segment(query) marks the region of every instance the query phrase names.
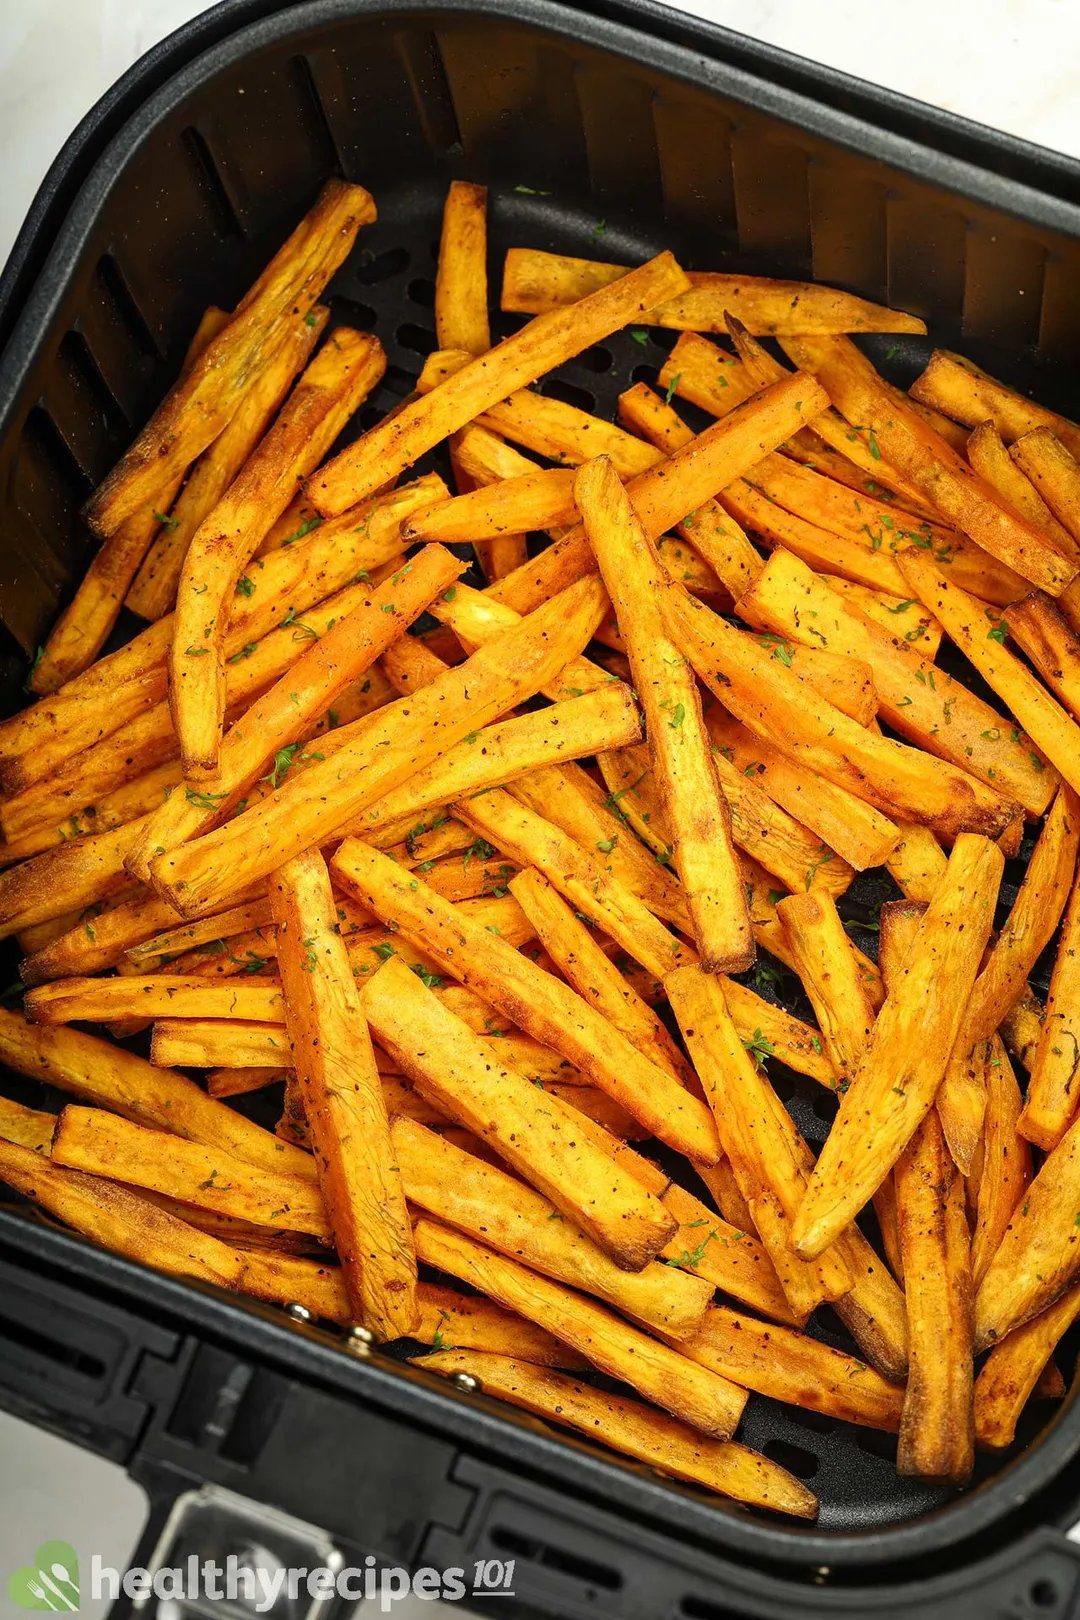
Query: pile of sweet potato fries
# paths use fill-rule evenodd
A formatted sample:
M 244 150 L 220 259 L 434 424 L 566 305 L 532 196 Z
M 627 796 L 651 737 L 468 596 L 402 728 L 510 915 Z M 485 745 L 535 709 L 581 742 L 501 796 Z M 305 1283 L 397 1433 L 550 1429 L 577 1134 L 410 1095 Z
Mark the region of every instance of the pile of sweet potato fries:
M 506 255 L 501 308 L 531 318 L 501 343 L 490 341 L 485 190 L 455 182 L 446 202 L 434 308 L 438 341 L 409 400 L 327 459 L 386 366 L 377 338 L 333 323 L 320 297 L 376 208 L 362 187 L 332 181 L 234 312 L 206 311 L 177 384 L 84 511 L 101 547 L 32 669 L 33 704 L 0 727 L 0 926 L 22 946 L 26 1012 L 0 1011 L 0 1059 L 74 1096 L 58 1116 L 0 1098 L 0 1177 L 78 1233 L 160 1269 L 431 1348 L 421 1361 L 682 1480 L 758 1507 L 811 1518 L 818 1504 L 802 1480 L 732 1439 L 750 1391 L 898 1435 L 901 1473 L 963 1483 L 978 1446 L 1008 1446 L 1028 1398 L 1063 1391 L 1053 1350 L 1080 1310 L 1080 903 L 1076 874 L 1080 819 L 1080 429 L 950 353 L 936 352 L 908 396 L 882 378 L 849 334 L 924 331 L 920 320 L 826 287 L 682 270 L 667 251 L 636 269 L 519 248 Z M 615 425 L 534 389 L 555 368 L 623 328 L 678 331 L 658 383 L 628 388 Z M 775 1062 L 838 1094 L 838 1111 L 817 1162 L 769 1080 Z M 854 945 L 835 905 L 859 872 L 884 867 L 900 897 L 882 906 L 876 962 Z M 801 1022 L 739 981 L 761 950 L 797 973 L 817 1022 Z M 276 1135 L 227 1099 L 284 1083 Z M 997 906 L 1003 868 L 1029 823 L 1030 860 L 1010 910 Z M 805 1330 L 826 1305 L 845 1324 L 850 1353 Z M 457 492 L 415 464 L 445 440 Z M 1057 937 L 1048 1001 L 1040 1006 L 1027 979 Z M 101 657 L 125 602 L 147 627 Z M 654 1138 L 686 1172 L 674 1178 L 639 1146 Z M 675 406 L 682 399 L 715 419 L 696 433 Z M 118 1042 L 152 1026 L 149 1061 Z M 465 545 L 488 584 L 467 586 Z

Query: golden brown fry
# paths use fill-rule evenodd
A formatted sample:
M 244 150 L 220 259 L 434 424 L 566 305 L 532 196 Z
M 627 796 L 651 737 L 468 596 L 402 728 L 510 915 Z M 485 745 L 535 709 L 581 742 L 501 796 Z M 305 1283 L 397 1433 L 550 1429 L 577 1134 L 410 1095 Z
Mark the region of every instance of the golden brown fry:
M 331 179 L 318 200 L 254 284 L 224 329 L 209 345 L 183 381 L 172 390 L 138 438 L 84 508 L 84 518 L 94 531 L 104 536 L 113 533 L 123 521 L 153 497 L 166 474 L 182 471 L 218 434 L 237 410 L 254 373 L 277 343 L 284 326 L 303 322 L 329 279 L 350 251 L 359 228 L 376 218 L 374 201 L 364 188 Z
M 857 958 L 829 893 L 820 891 L 791 894 L 778 902 L 777 908 L 799 976 L 816 1015 L 822 1041 L 837 1073 L 850 1080 L 857 1070 L 874 1023 L 875 1007 Z
M 408 880 L 393 861 L 351 838 L 338 849 L 332 864 L 336 883 L 385 920 L 396 922 L 401 938 L 420 947 L 449 974 L 471 986 L 522 1029 L 558 1051 L 662 1139 L 706 1163 L 716 1159 L 716 1131 L 705 1105 L 685 1092 L 672 1078 L 638 1054 L 620 1033 L 602 1019 L 581 998 L 498 937 L 488 934 L 430 891 L 419 879 Z
M 332 517 L 384 484 L 430 448 L 493 405 L 640 315 L 644 309 L 687 286 L 686 278 L 670 253 L 662 253 L 614 287 L 603 289 L 570 310 L 551 312 L 471 362 L 426 396 L 408 404 L 390 420 L 380 424 L 327 465 L 310 481 L 310 493 L 319 512 Z
M 908 400 L 887 388 L 870 363 L 846 337 L 784 339 L 784 347 L 794 361 L 817 374 L 837 408 L 850 421 L 870 428 L 885 465 L 894 467 L 916 484 L 947 520 L 994 557 L 1051 594 L 1058 596 L 1076 574 L 1077 564 L 1066 561 L 1027 520 L 1003 505 L 997 495 L 919 415 Z
M 152 1061 L 155 1067 L 219 1067 L 232 1070 L 254 1066 L 289 1065 L 292 1059 L 284 1022 L 272 1023 L 229 1018 L 209 1019 L 180 1017 L 158 1019 L 153 1026 Z
M 946 836 L 969 830 L 996 837 L 1015 816 L 1017 808 L 962 770 L 857 725 L 799 681 L 748 637 L 675 587 L 664 588 L 660 607 L 672 636 L 718 699 L 782 753 L 868 801 L 887 815 L 920 821 Z
M 218 1068 L 206 1074 L 206 1088 L 209 1096 L 219 1098 L 246 1094 L 283 1081 L 291 1071 L 279 1066 L 251 1066 L 239 1068 Z
M 640 1270 L 672 1237 L 675 1225 L 665 1210 L 629 1178 L 613 1174 L 610 1160 L 576 1135 L 576 1113 L 545 1089 L 535 1087 L 513 1068 L 493 1064 L 491 1051 L 395 958 L 361 988 L 363 1010 L 381 1046 L 425 1094 L 494 1148 L 625 1270 Z
M 899 634 L 891 635 L 825 586 L 798 557 L 779 549 L 773 555 L 738 605 L 742 618 L 784 636 L 863 660 L 872 667 L 882 719 L 908 740 L 966 770 L 1001 793 L 1017 800 L 1032 816 L 1045 813 L 1056 786 L 1056 775 L 1011 722 L 917 653 Z
M 985 1272 L 976 1296 L 975 1348 L 979 1351 L 1002 1339 L 1058 1299 L 1073 1282 L 1080 1264 L 1080 1231 L 1075 1218 L 1080 1206 L 1080 1122 L 1075 1120 L 1042 1165 L 1013 1212 L 1001 1242 Z
M 465 1295 L 444 1286 L 421 1281 L 417 1288 L 421 1323 L 412 1336 L 437 1351 L 474 1350 L 512 1357 L 534 1365 L 579 1371 L 589 1367 L 585 1358 L 536 1325 L 478 1295 Z
M 336 911 L 325 863 L 317 850 L 295 858 L 275 873 L 268 888 L 277 931 L 278 962 L 286 998 L 286 1019 L 294 1066 L 313 1140 L 319 1180 L 352 1307 L 376 1336 L 390 1340 L 410 1332 L 416 1323 L 416 1265 L 400 1167 L 394 1159 L 385 1104 L 356 987 L 343 940 L 336 930 Z
M 895 1180 L 900 1242 L 908 1313 L 909 1371 L 903 1406 L 897 1466 L 900 1473 L 960 1483 L 969 1477 L 973 1464 L 973 1316 L 970 1247 L 961 1177 L 950 1158 L 936 1110 L 929 1110 L 896 1163 Z
M 689 272 L 690 289 L 648 312 L 649 324 L 681 330 L 726 333 L 725 315 L 730 311 L 752 334 L 769 336 L 789 332 L 926 332 L 925 323 L 916 317 L 875 304 L 854 295 L 819 284 L 707 272 Z M 514 247 L 508 251 L 504 265 L 501 304 L 503 310 L 536 315 L 569 304 L 627 274 L 629 267 Z
M 509 534 L 561 526 L 577 521 L 577 510 L 573 489 L 575 473 L 570 469 L 538 469 L 530 475 L 507 478 L 428 508 L 403 524 L 403 539 L 410 543 L 425 540 L 449 544 L 487 541 Z
M 986 839 L 964 834 L 957 838 L 944 878 L 920 926 L 915 949 L 879 1015 L 868 1046 L 823 1149 L 792 1229 L 800 1253 L 819 1254 L 851 1221 L 881 1183 L 931 1105 L 955 1042 L 965 1004 L 988 938 L 1003 861 L 999 850 Z
M 244 1256 L 212 1236 L 200 1231 L 114 1181 L 59 1168 L 33 1149 L 0 1140 L 0 1179 L 92 1241 L 171 1275 L 189 1277 L 226 1287 L 234 1286 L 242 1268 Z
M 53 1162 L 71 1169 L 102 1175 L 256 1224 L 309 1233 L 325 1244 L 331 1241 L 330 1228 L 319 1189 L 309 1177 L 257 1169 L 216 1148 L 211 1148 L 128 1121 L 98 1109 L 68 1105 L 60 1115 L 52 1150 Z
M 974 1226 L 971 1239 L 971 1261 L 973 1285 L 977 1290 L 1005 1234 L 1013 1213 L 1031 1180 L 1031 1149 L 1017 1128 L 1024 1102 L 1002 1040 L 995 1035 L 982 1048 L 984 1063 L 983 1075 L 986 1096 Z
M 739 1036 L 726 1005 L 721 981 L 693 965 L 670 972 L 664 983 L 716 1121 L 720 1141 L 797 1320 L 803 1321 L 821 1301 L 837 1299 L 850 1290 L 853 1278 L 839 1255 L 827 1255 L 818 1264 L 806 1265 L 794 1253 L 789 1226 L 806 1184 L 801 1140 L 784 1109 L 773 1105 L 771 1089 Z
M 486 187 L 462 181 L 452 181 L 444 207 L 435 292 L 435 325 L 440 348 L 465 350 L 474 355 L 483 354 L 490 346 L 487 300 L 487 266 Z
M 1080 1067 L 1080 1045 L 1076 1037 L 1080 991 L 1080 881 L 1073 883 L 1052 973 L 1041 1035 L 1031 1064 L 1026 1103 L 1018 1125 L 1021 1136 L 1047 1151 L 1056 1147 L 1075 1116 L 1080 1094 L 1075 1085 Z
M 1054 432 L 1046 425 L 1037 427 L 1018 438 L 1011 448 L 1010 455 L 1050 509 L 1068 539 L 1061 549 L 1067 557 L 1075 558 L 1080 542 L 1080 467 L 1076 459 L 1080 451 L 1080 431 L 1070 425 L 1070 433 Z M 1076 624 L 1078 609 L 1076 591 L 1069 589 L 1061 606 L 1069 613 L 1071 622 Z
M 288 858 L 350 825 L 368 804 L 548 683 L 556 671 L 584 648 L 603 610 L 604 598 L 599 580 L 585 579 L 473 654 L 465 663 L 445 672 L 423 695 L 388 706 L 326 760 L 289 779 L 274 792 L 223 827 L 178 850 L 156 858 L 151 866 L 154 885 L 186 915 L 196 915 L 261 877 Z
M 373 337 L 338 327 L 332 343 L 326 345 L 307 368 L 278 418 L 231 486 L 193 536 L 181 570 L 169 663 L 170 699 L 186 775 L 198 779 L 210 773 L 217 764 L 225 701 L 224 609 L 258 544 L 293 494 L 297 477 L 311 470 L 382 375 L 386 361 L 381 346 Z
M 1074 719 L 1080 718 L 1080 637 L 1058 604 L 1041 592 L 1033 592 L 1022 600 L 1010 604 L 1003 616 L 1004 624 L 1050 689 L 1059 699 Z
M 941 627 L 916 599 L 895 597 L 835 576 L 824 576 L 829 588 L 868 618 L 894 635 L 898 635 L 921 656 L 931 662 L 936 658 L 942 639 Z
M 550 1200 L 503 1169 L 485 1163 L 409 1119 L 393 1121 L 392 1134 L 411 1204 L 557 1281 L 595 1295 L 654 1330 L 680 1340 L 699 1331 L 714 1288 L 710 1282 L 681 1269 L 665 1267 L 653 1260 L 640 1270 L 622 1270 L 608 1253 L 564 1218 Z M 600 1153 L 609 1173 L 619 1175 L 619 1165 Z M 638 1197 L 650 1200 L 654 1196 L 634 1180 Z
M 194 465 L 167 521 L 163 523 L 127 590 L 124 604 L 142 618 L 153 621 L 167 615 L 174 603 L 185 557 L 192 538 L 255 451 L 298 372 L 305 366 L 324 328 L 330 311 L 318 306 L 311 312 L 317 318 L 285 333 L 284 341 L 256 375 L 229 423 Z
M 280 983 L 249 979 L 241 985 L 214 979 L 162 974 L 146 977 L 72 978 L 37 987 L 24 998 L 27 1018 L 34 1024 L 55 1025 L 74 1021 L 105 1022 L 127 1018 L 184 1017 L 246 1017 L 257 1021 L 278 1022 L 283 1018 L 284 1004 Z
M 1005 624 L 983 604 L 947 582 L 923 553 L 906 552 L 901 555 L 900 566 L 913 592 L 937 615 L 947 633 L 1006 705 L 1019 726 L 1027 732 L 1036 748 L 1049 760 L 1074 790 L 1080 792 L 1080 727 L 1005 645 Z
M 748 1504 L 810 1520 L 816 1516 L 817 1500 L 807 1487 L 777 1464 L 737 1443 L 708 1439 L 643 1404 L 599 1390 L 564 1375 L 502 1356 L 460 1349 L 412 1359 L 417 1367 L 451 1377 L 460 1372 L 474 1377 L 484 1391 L 643 1462 L 659 1472 Z
M 576 475 L 575 492 L 589 539 L 626 638 L 634 684 L 645 709 L 646 727 L 666 812 L 673 829 L 674 861 L 687 896 L 698 947 L 707 971 L 738 972 L 753 962 L 754 947 L 743 887 L 731 839 L 731 818 L 717 782 L 706 739 L 696 681 L 681 654 L 666 635 L 654 600 L 660 576 L 646 537 L 610 464 L 599 457 Z
M 1080 428 L 994 379 L 966 358 L 945 350 L 935 350 L 925 370 L 910 388 L 912 398 L 939 411 L 972 429 L 985 421 L 991 421 L 1005 441 L 1010 443 L 1037 427 L 1046 426 L 1080 454 Z
M 1076 543 L 1068 529 L 1062 526 L 1032 481 L 1021 468 L 1022 449 L 1018 449 L 1016 455 L 1011 455 L 993 421 L 986 420 L 977 426 L 968 440 L 967 455 L 972 466 L 1013 508 L 1021 513 L 1034 527 L 1039 528 L 1063 555 L 1068 556 L 1075 552 Z
M 425 1262 L 458 1277 L 561 1338 L 609 1376 L 620 1379 L 676 1417 L 707 1434 L 726 1439 L 734 1430 L 747 1398 L 744 1391 L 615 1318 L 609 1312 L 580 1295 L 541 1276 L 475 1242 L 423 1218 L 414 1228 L 418 1254 Z
M 839 859 L 858 870 L 885 864 L 899 840 L 899 827 L 853 793 L 787 757 L 714 704 L 705 713 L 712 744 L 735 769 L 751 778 L 765 793 L 822 841 L 816 860 L 822 868 Z M 811 871 L 811 888 L 819 881 L 819 873 Z M 827 875 L 820 886 L 834 887 Z M 836 884 L 837 892 L 848 885 Z
M 597 943 L 585 925 L 544 875 L 531 866 L 510 879 L 510 889 L 535 927 L 538 939 L 573 989 L 630 1040 L 642 1054 L 686 1084 L 691 1071 L 664 1025 Z
M 701 1331 L 680 1346 L 684 1354 L 728 1378 L 770 1398 L 860 1425 L 896 1432 L 900 1422 L 902 1392 L 862 1362 L 807 1335 L 782 1326 L 766 1324 L 722 1305 L 709 1308 Z
M 1037 1316 L 1025 1323 L 992 1349 L 975 1383 L 974 1400 L 975 1440 L 980 1445 L 999 1449 L 1010 1445 L 1014 1439 L 1017 1422 L 1029 1398 L 1036 1393 L 1042 1376 L 1048 1369 L 1055 1346 L 1080 1314 L 1080 1285 L 1074 1285 Z
M 1029 987 L 1028 992 L 1016 1003 L 1002 1023 L 1001 1035 L 1010 1052 L 1029 1070 L 1041 1035 L 1045 1011 Z

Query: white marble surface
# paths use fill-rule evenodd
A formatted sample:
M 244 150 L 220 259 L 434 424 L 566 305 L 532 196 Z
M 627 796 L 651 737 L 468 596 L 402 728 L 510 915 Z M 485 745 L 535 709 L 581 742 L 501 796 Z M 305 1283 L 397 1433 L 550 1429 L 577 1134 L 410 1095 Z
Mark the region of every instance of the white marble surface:
M 876 5 L 865 0 L 676 0 L 680 8 L 843 70 L 1056 149 L 1080 156 L 1077 83 L 1080 66 L 1080 0 L 907 0 L 903 6 Z M 191 0 L 1 0 L 0 15 L 0 261 L 5 257 L 38 184 L 67 134 L 105 89 L 146 49 L 205 7 Z

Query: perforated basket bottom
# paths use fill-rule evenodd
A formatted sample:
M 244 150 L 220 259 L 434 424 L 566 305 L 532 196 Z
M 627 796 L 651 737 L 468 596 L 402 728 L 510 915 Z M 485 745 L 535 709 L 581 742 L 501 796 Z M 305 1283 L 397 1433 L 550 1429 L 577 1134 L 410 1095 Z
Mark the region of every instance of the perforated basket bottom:
M 427 192 L 380 193 L 378 223 L 362 233 L 361 244 L 332 282 L 329 297 L 334 322 L 376 332 L 388 355 L 387 375 L 339 442 L 344 443 L 371 426 L 413 389 L 425 356 L 437 348 L 434 327 L 434 282 L 443 192 L 442 185 Z M 751 1395 L 737 1436 L 807 1482 L 821 1500 L 820 1528 L 843 1530 L 878 1528 L 913 1518 L 945 1503 L 957 1492 L 896 1474 L 896 1438 Z M 503 337 L 523 324 L 523 318 L 497 313 L 501 263 L 507 246 L 526 245 L 634 264 L 669 244 L 661 237 L 649 239 L 561 207 L 557 198 L 507 192 L 490 196 L 491 255 L 490 268 L 493 338 Z M 638 380 L 652 384 L 678 334 L 652 329 L 643 343 L 622 331 L 574 359 L 541 383 L 539 390 L 614 421 L 618 395 Z M 812 1082 L 771 1061 L 770 1077 L 809 1144 L 819 1150 L 836 1107 L 833 1098 Z M 932 346 L 930 338 L 867 338 L 866 348 L 894 381 L 905 385 L 924 364 Z M 813 1017 L 796 977 L 762 952 L 758 965 L 744 978 L 764 996 L 806 1020 Z M 880 903 L 900 894 L 883 871 L 860 875 L 839 906 L 847 922 L 874 924 Z M 979 1459 L 973 1484 L 984 1482 L 1034 1440 L 1055 1407 L 1033 1402 L 1023 1418 L 1015 1445 L 1005 1455 Z M 826 1342 L 859 1353 L 832 1312 L 820 1310 L 809 1330 Z M 272 1127 L 281 1107 L 277 1090 L 237 1100 L 246 1111 Z M 699 1196 L 708 1197 L 688 1166 L 651 1143 L 644 1149 L 665 1161 Z M 41 1106 L 43 1087 L 9 1076 L 11 1093 Z M 1011 861 L 1002 890 L 1002 914 L 1010 906 L 1023 865 Z M 448 460 L 442 447 L 418 464 L 418 470 L 437 469 L 450 481 Z M 871 928 L 857 933 L 859 946 L 876 957 L 876 932 Z M 119 625 L 116 640 L 124 640 L 139 626 L 132 620 Z M 687 406 L 685 416 L 697 428 L 708 420 Z M 47 1105 L 58 1109 L 67 1098 L 49 1091 Z M 1063 1370 L 1071 1376 L 1073 1355 L 1063 1353 Z M 867 1234 L 876 1240 L 872 1215 L 865 1218 Z M 724 268 L 750 268 L 725 256 Z M 1045 974 L 1035 974 L 1036 989 L 1045 992 Z M 416 1349 L 404 1344 L 391 1354 L 407 1355 Z M 964 667 L 964 681 L 984 692 Z

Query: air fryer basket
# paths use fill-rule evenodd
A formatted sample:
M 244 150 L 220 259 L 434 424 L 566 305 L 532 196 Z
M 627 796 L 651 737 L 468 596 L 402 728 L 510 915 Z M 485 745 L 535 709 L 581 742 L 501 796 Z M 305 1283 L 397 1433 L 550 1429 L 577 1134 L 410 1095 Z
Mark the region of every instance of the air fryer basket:
M 80 573 L 88 544 L 76 510 L 166 389 L 204 305 L 236 300 L 332 172 L 364 182 L 376 196 L 380 216 L 330 287 L 333 320 L 376 331 L 389 354 L 387 376 L 350 431 L 361 431 L 411 389 L 434 339 L 432 305 L 439 213 L 451 177 L 490 185 L 493 291 L 505 249 L 515 242 L 632 263 L 668 245 L 686 265 L 828 280 L 925 316 L 933 336 L 1071 415 L 1080 411 L 1072 378 L 1080 351 L 1080 308 L 1070 294 L 1080 268 L 1080 219 L 1060 164 L 1048 165 L 1046 193 L 941 152 L 889 131 L 712 58 L 705 28 L 698 49 L 537 0 L 429 7 L 316 0 L 223 34 L 150 93 L 90 167 L 0 361 L 1 675 L 10 709 L 31 652 Z M 755 1519 L 599 1454 L 380 1357 L 351 1362 L 325 1334 L 294 1328 L 279 1314 L 147 1274 L 9 1210 L 0 1213 L 0 1400 L 156 1471 L 219 1479 L 287 1506 L 323 1497 L 331 1517 L 341 1499 L 268 1460 L 277 1421 L 314 1384 L 337 1393 L 328 1446 L 352 1399 L 379 1416 L 367 1466 L 400 1446 L 416 1467 L 366 1499 L 359 1534 L 396 1490 L 416 1497 L 409 1554 L 434 1562 L 444 1499 L 498 1497 L 469 1474 L 496 1458 L 530 1504 L 490 1545 L 547 1571 L 543 1581 L 588 1587 L 610 1612 L 633 1612 L 649 1586 L 646 1530 L 634 1529 L 614 1588 L 582 1552 L 544 1559 L 543 1514 L 581 1499 L 562 1528 L 591 1544 L 585 1502 L 651 1528 L 661 1570 L 695 1546 L 749 1572 L 768 1561 L 799 1585 L 808 1612 L 823 1603 L 896 1602 L 901 1571 L 925 1578 L 1006 1546 L 1010 1558 L 1034 1523 L 1069 1524 L 1080 1478 L 1069 1462 L 1080 1438 L 1080 1412 L 1035 1406 L 1006 1460 L 981 1465 L 976 1485 L 961 1496 L 896 1476 L 892 1440 L 752 1396 L 739 1436 L 807 1479 L 823 1501 L 816 1530 Z M 565 366 L 543 389 L 610 418 L 621 390 L 656 373 L 675 335 L 652 331 L 645 346 L 620 333 Z M 232 1360 L 249 1369 L 242 1447 L 210 1446 L 191 1414 Z M 781 1069 L 774 1080 L 811 1144 L 822 1142 L 832 1099 Z M 906 383 L 927 357 L 931 339 L 866 340 L 890 376 Z M 858 880 L 841 908 L 857 924 L 894 892 L 880 873 Z M 1042 1549 L 1066 1574 L 1043 1579 L 1041 1613 L 1066 1600 L 1076 1575 L 1063 1543 Z M 797 981 L 780 969 L 756 986 L 806 1016 Z M 791 1613 L 780 1579 L 755 1576 L 758 1602 Z M 439 1490 L 415 1482 L 425 1444 L 436 1446 Z M 687 1598 L 682 1612 L 718 1620 L 734 1612 Z M 1012 863 L 1002 899 L 1010 902 L 1021 867 Z M 345 1462 L 319 1464 L 340 1482 Z M 496 315 L 498 336 L 520 320 Z

